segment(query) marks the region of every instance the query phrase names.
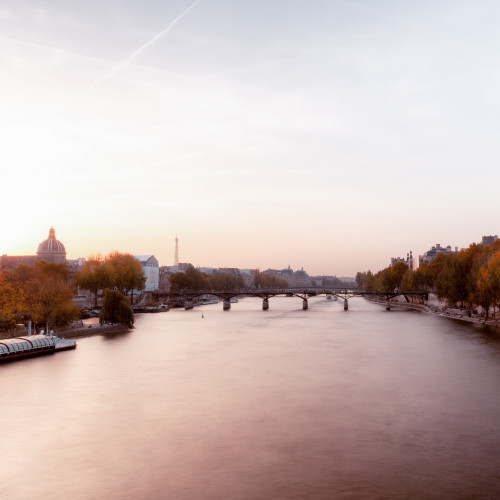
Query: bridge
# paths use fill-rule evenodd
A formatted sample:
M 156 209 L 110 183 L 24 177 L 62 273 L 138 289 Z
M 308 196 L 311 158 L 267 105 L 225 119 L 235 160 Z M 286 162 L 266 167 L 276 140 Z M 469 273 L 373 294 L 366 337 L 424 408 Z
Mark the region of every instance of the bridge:
M 411 292 L 395 290 L 393 291 L 376 291 L 368 292 L 355 288 L 337 288 L 275 289 L 257 289 L 241 289 L 229 291 L 199 290 L 201 291 L 183 290 L 172 292 L 153 292 L 152 297 L 154 301 L 159 302 L 165 301 L 170 302 L 175 301 L 184 303 L 185 309 L 191 309 L 196 301 L 203 297 L 214 296 L 223 301 L 223 310 L 229 310 L 231 307 L 231 300 L 243 296 L 250 296 L 262 298 L 262 310 L 269 310 L 269 299 L 276 296 L 296 297 L 302 300 L 302 305 L 304 310 L 308 310 L 308 299 L 312 297 L 324 295 L 328 298 L 336 297 L 344 300 L 344 310 L 348 311 L 348 299 L 354 297 L 365 297 L 375 298 L 386 303 L 386 309 L 390 311 L 391 299 L 400 296 L 404 296 L 408 304 L 410 301 L 410 297 L 419 297 L 422 305 L 428 298 L 428 291 Z

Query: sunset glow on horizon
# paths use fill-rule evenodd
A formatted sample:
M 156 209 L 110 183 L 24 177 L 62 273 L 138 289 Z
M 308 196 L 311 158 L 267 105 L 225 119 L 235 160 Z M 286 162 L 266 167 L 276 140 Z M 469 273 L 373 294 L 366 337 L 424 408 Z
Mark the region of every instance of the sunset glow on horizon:
M 489 234 L 499 234 L 498 168 L 500 125 L 497 50 L 500 3 L 481 1 L 338 2 L 277 0 L 272 2 L 206 0 L 70 2 L 6 0 L 0 8 L 0 104 L 3 225 L 0 240 L 0 255 L 32 255 L 52 225 L 71 259 L 116 251 L 155 255 L 161 265 L 173 265 L 176 235 L 179 239 L 179 260 L 198 266 L 252 268 L 303 268 L 310 274 L 354 276 L 357 271 L 383 269 L 393 256 L 420 255 L 437 243 L 463 248 Z

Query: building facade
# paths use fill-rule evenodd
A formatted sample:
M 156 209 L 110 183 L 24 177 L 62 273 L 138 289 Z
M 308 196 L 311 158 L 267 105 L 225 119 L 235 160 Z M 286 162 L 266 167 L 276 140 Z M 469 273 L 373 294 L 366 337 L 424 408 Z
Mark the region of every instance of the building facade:
M 146 281 L 144 291 L 149 292 L 153 292 L 159 290 L 159 264 L 157 259 L 152 255 L 136 255 L 135 258 L 141 263 Z
M 391 266 L 399 262 L 402 262 L 406 264 L 410 270 L 414 270 L 414 263 L 412 251 L 408 252 L 410 253 L 407 253 L 406 259 L 401 257 L 391 258 Z
M 491 236 L 483 236 L 482 239 L 481 243 L 485 246 L 490 244 L 497 240 L 498 239 L 498 235 L 493 235 L 495 236 L 489 235 Z

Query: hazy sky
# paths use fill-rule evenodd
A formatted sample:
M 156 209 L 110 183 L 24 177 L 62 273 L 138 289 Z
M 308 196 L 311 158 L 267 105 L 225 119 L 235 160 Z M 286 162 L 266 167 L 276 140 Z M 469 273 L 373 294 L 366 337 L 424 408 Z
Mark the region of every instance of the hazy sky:
M 500 148 L 500 1 L 233 0 L 4 0 L 0 5 L 0 121 L 1 203 L 0 254 L 33 254 L 52 226 L 72 259 L 115 250 L 137 254 L 154 254 L 162 265 L 173 265 L 175 236 L 179 237 L 180 260 L 202 266 L 253 268 L 303 268 L 311 274 L 353 275 L 359 270 L 385 268 L 393 255 L 421 254 L 435 244 L 464 247 L 488 234 L 500 234 L 499 168 Z

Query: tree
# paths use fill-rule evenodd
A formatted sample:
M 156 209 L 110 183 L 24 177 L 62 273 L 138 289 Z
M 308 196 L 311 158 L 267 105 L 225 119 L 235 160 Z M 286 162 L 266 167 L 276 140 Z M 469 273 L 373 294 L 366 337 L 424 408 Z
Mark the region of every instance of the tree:
M 105 289 L 104 294 L 102 307 L 99 316 L 101 323 L 106 322 L 117 323 L 125 325 L 131 328 L 134 322 L 134 315 L 127 298 L 118 290 Z
M 219 291 L 233 291 L 244 287 L 244 281 L 241 275 L 235 275 L 227 273 L 216 272 L 208 277 L 208 285 L 209 289 Z
M 5 328 L 11 328 L 15 323 L 15 317 L 21 309 L 23 302 L 24 295 L 21 289 L 16 290 L 16 288 L 8 281 L 0 271 L 0 327 Z
M 105 265 L 109 271 L 111 278 L 112 287 L 127 296 L 129 292 L 133 292 L 135 290 L 144 290 L 146 279 L 141 263 L 133 256 L 127 253 L 113 252 L 106 257 L 105 261 Z
M 423 262 L 413 274 L 413 281 L 415 290 L 429 290 L 434 288 L 434 284 L 435 278 L 433 275 L 429 263 Z
M 260 272 L 257 268 L 254 272 L 254 286 L 258 287 L 267 288 L 288 288 L 289 284 L 287 280 L 283 278 L 280 278 L 276 276 L 271 276 L 265 272 Z
M 112 275 L 110 267 L 105 265 L 103 257 L 99 254 L 94 256 L 89 257 L 75 277 L 75 284 L 84 289 L 88 290 L 94 294 L 94 307 L 97 308 L 98 292 L 112 286 Z
M 223 290 L 225 282 L 223 276 L 227 276 L 219 273 L 211 277 L 190 265 L 184 272 L 174 273 L 169 279 L 172 291 L 189 290 L 189 291 L 212 290 Z
M 416 273 L 409 269 L 408 268 L 406 272 L 403 276 L 401 284 L 401 289 L 405 291 L 412 291 L 417 290 L 417 282 Z
M 363 288 L 366 278 L 366 272 L 357 272 L 355 279 L 356 282 L 359 288 Z
M 186 269 L 185 273 L 188 278 L 190 278 L 192 284 L 191 287 L 194 291 L 205 290 L 209 288 L 208 278 L 206 274 L 196 269 L 192 266 L 190 266 Z
M 473 243 L 468 248 L 462 250 L 456 254 L 446 255 L 443 260 L 443 266 L 435 281 L 436 294 L 440 300 L 447 300 L 450 305 L 460 303 L 461 307 L 466 306 L 469 308 L 474 304 L 477 299 L 476 287 L 477 285 L 477 274 L 480 267 L 485 261 L 488 250 L 482 245 Z
M 365 291 L 370 292 L 372 292 L 376 290 L 375 278 L 373 274 L 369 269 L 366 273 L 364 280 L 364 287 Z
M 444 262 L 443 268 L 438 275 L 435 281 L 435 289 L 437 297 L 441 300 L 445 300 L 451 305 L 456 305 L 458 302 L 463 307 L 467 300 L 469 293 L 467 285 L 468 280 L 466 267 L 464 259 L 459 259 L 458 255 L 448 255 Z
M 383 290 L 388 291 L 393 291 L 397 288 L 401 288 L 401 285 L 404 274 L 408 271 L 408 267 L 406 263 L 402 262 L 396 262 L 395 264 L 384 269 L 381 273 L 380 277 L 382 285 Z
M 253 284 L 255 288 L 261 287 L 261 273 L 259 268 L 253 270 Z
M 487 263 L 480 267 L 476 275 L 476 284 L 474 296 L 475 301 L 481 306 L 485 312 L 485 317 L 488 318 L 488 312 L 491 306 L 496 307 L 500 300 L 500 251 L 490 257 Z
M 191 277 L 184 272 L 178 272 L 173 274 L 169 277 L 169 281 L 173 292 L 177 292 L 181 290 L 193 290 L 194 285 L 192 277 Z
M 18 290 L 19 312 L 30 315 L 35 323 L 42 326 L 49 325 L 62 326 L 79 317 L 79 309 L 72 303 L 73 293 L 68 283 L 69 277 L 69 272 L 66 265 L 62 263 L 57 264 L 41 261 L 31 265 L 22 265 L 6 273 L 6 278 L 15 290 Z
M 499 306 L 500 302 L 500 250 L 498 250 L 490 260 L 488 264 L 488 276 L 489 284 L 493 298 L 493 303 L 494 309 Z
M 435 283 L 439 275 L 442 271 L 447 260 L 451 255 L 443 253 L 439 253 L 428 265 L 428 279 L 430 287 L 433 288 L 435 287 Z

